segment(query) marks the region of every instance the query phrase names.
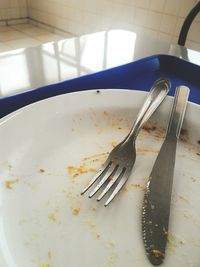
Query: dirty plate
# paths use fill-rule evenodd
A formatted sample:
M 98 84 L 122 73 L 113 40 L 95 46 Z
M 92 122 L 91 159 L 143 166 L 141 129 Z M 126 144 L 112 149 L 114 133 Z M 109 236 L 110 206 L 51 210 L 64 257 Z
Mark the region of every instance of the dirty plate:
M 107 209 L 93 199 L 88 199 L 87 195 L 81 197 L 80 192 L 105 160 L 109 152 L 127 134 L 136 115 L 146 96 L 145 92 L 122 90 L 103 90 L 99 92 L 93 90 L 59 96 L 35 103 L 15 112 L 0 120 L 0 208 L 0 267 L 61 267 L 65 266 L 74 267 L 123 267 L 146 267 L 151 266 L 146 258 L 141 235 L 141 211 L 144 187 L 157 154 L 162 143 L 172 100 L 169 96 L 139 135 L 137 142 L 137 159 L 132 174 L 125 187 Z M 200 139 L 199 124 L 200 110 L 199 106 L 189 103 L 181 137 L 178 147 L 170 222 L 169 239 L 164 266 L 169 267 L 199 267 L 200 261 L 200 171 Z

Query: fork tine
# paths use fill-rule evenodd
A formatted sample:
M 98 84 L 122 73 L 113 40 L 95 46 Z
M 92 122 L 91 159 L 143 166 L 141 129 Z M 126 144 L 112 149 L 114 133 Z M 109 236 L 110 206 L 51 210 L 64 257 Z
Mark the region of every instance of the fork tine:
M 118 168 L 116 172 L 110 181 L 107 185 L 105 189 L 102 192 L 97 199 L 97 201 L 100 201 L 105 195 L 114 184 L 117 180 L 121 178 L 121 177 L 124 173 L 125 172 L 125 168 Z
M 90 182 L 83 190 L 81 193 L 82 196 L 95 182 L 96 182 L 102 174 L 108 170 L 111 164 L 111 162 L 106 161 L 101 168 L 96 174 Z
M 109 168 L 102 178 L 90 194 L 89 197 L 90 199 L 94 194 L 98 193 L 97 192 L 107 180 L 111 176 L 115 173 L 118 167 L 118 164 L 117 166 L 114 164 L 112 162 Z
M 129 170 L 125 169 L 127 170 L 123 173 L 123 175 L 121 179 L 112 193 L 104 205 L 106 207 L 113 199 L 124 185 L 128 179 L 130 174 L 131 169 L 127 169 Z

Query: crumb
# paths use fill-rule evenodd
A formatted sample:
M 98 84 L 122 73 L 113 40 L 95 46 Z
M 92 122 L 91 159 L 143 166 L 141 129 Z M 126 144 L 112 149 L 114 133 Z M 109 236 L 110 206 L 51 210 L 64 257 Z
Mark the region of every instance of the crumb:
M 196 182 L 196 178 L 192 177 L 191 176 L 191 180 L 194 182 Z
M 78 216 L 80 212 L 80 208 L 75 208 L 72 210 L 72 214 L 76 216 L 77 214 Z
M 55 222 L 56 221 L 56 217 L 54 213 L 51 213 L 48 217 L 48 218 L 50 221 L 54 221 Z
M 96 226 L 92 220 L 90 218 L 87 222 L 88 226 L 92 229 L 94 229 Z
M 200 140 L 199 140 L 197 142 L 200 146 Z
M 41 168 L 39 171 L 40 173 L 44 173 L 45 171 L 45 170 Z
M 52 255 L 51 251 L 48 251 L 48 255 L 49 261 L 52 257 Z
M 100 90 L 96 90 L 97 93 L 100 93 Z
M 197 151 L 196 155 L 200 156 L 200 153 L 198 152 Z
M 96 212 L 96 208 L 92 208 L 92 211 L 95 212 Z
M 125 192 L 128 192 L 128 189 L 125 185 L 122 190 Z
M 108 116 L 109 115 L 108 112 L 104 111 L 103 114 L 104 116 Z
M 18 179 L 14 180 L 8 180 L 4 182 L 4 184 L 6 188 L 7 189 L 11 189 L 9 190 L 13 189 L 13 185 L 18 182 Z
M 116 141 L 112 141 L 111 144 L 114 149 L 117 145 L 119 143 Z

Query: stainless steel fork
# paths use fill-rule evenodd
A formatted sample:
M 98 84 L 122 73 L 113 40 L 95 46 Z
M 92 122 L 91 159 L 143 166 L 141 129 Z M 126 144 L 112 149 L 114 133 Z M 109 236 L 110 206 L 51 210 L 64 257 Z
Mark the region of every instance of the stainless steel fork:
M 161 103 L 163 101 L 169 90 L 171 85 L 169 80 L 165 78 L 161 78 L 156 80 L 151 89 L 140 111 L 139 112 L 129 133 L 124 140 L 117 145 L 110 153 L 107 159 L 100 169 L 96 174 L 89 184 L 80 194 L 84 194 L 95 182 L 99 181 L 92 191 L 89 195 L 90 198 L 94 196 L 102 187 L 103 189 L 97 199 L 99 202 L 108 192 L 112 192 L 104 205 L 107 206 L 121 189 L 129 178 L 132 169 L 136 159 L 136 155 L 135 142 L 139 131 L 151 116 Z

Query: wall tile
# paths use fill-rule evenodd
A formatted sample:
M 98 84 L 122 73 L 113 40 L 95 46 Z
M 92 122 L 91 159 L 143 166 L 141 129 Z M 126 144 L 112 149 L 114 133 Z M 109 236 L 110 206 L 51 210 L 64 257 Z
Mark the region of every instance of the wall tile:
M 177 40 L 183 21 L 183 20 L 196 2 L 196 0 L 47 0 L 43 1 L 39 0 L 27 0 L 28 8 L 28 15 L 36 21 L 39 21 L 56 27 L 57 28 L 70 33 L 73 35 L 80 35 L 87 33 L 104 30 L 121 28 L 119 29 L 133 30 L 138 29 L 138 31 L 151 35 L 161 40 L 170 42 Z M 195 24 L 190 28 L 188 39 L 194 43 L 200 43 L 200 37 L 197 32 L 200 21 L 200 13 L 195 20 Z M 7 10 L 4 14 L 9 13 L 7 4 L 8 0 L 1 0 Z M 20 5 L 24 4 L 24 0 L 20 0 Z M 25 10 L 22 12 L 20 8 L 20 14 L 25 14 Z M 13 2 L 13 6 L 17 0 L 9 0 Z M 1 13 L 1 3 L 0 6 L 0 15 L 4 15 Z
M 172 40 L 172 36 L 170 34 L 162 33 L 158 33 L 158 39 L 166 42 L 171 42 Z
M 172 15 L 178 15 L 179 13 L 180 7 L 181 9 L 182 3 L 184 1 L 180 0 L 166 0 L 165 3 L 164 9 L 164 13 Z
M 145 26 L 155 30 L 159 30 L 162 18 L 162 15 L 163 14 L 159 13 L 152 11 L 148 11 L 147 17 L 146 18 L 146 22 Z
M 150 5 L 150 9 L 155 11 L 162 12 L 164 8 L 165 2 L 165 0 L 151 0 Z
M 195 0 L 182 0 L 182 2 L 179 12 L 179 16 L 183 17 L 184 18 L 188 15 L 189 11 L 193 8 L 196 2 Z
M 135 23 L 136 25 L 145 26 L 146 24 L 148 14 L 148 10 L 140 8 L 138 8 L 136 9 L 135 18 Z
M 138 0 L 137 3 L 137 7 L 145 8 L 148 9 L 150 5 L 150 0 Z
M 175 33 L 175 29 L 177 24 L 178 18 L 176 16 L 168 15 L 163 15 L 161 22 L 160 29 L 161 32 L 171 34 L 173 35 Z
M 195 42 L 198 42 L 200 39 L 200 22 L 194 22 L 191 27 L 188 33 L 188 40 Z
M 183 18 L 178 18 L 177 25 L 176 23 L 175 33 L 174 31 L 175 36 L 179 36 L 181 30 L 184 20 Z
M 19 18 L 26 18 L 28 15 L 27 5 L 26 0 L 0 0 L 0 20 L 14 19 Z

